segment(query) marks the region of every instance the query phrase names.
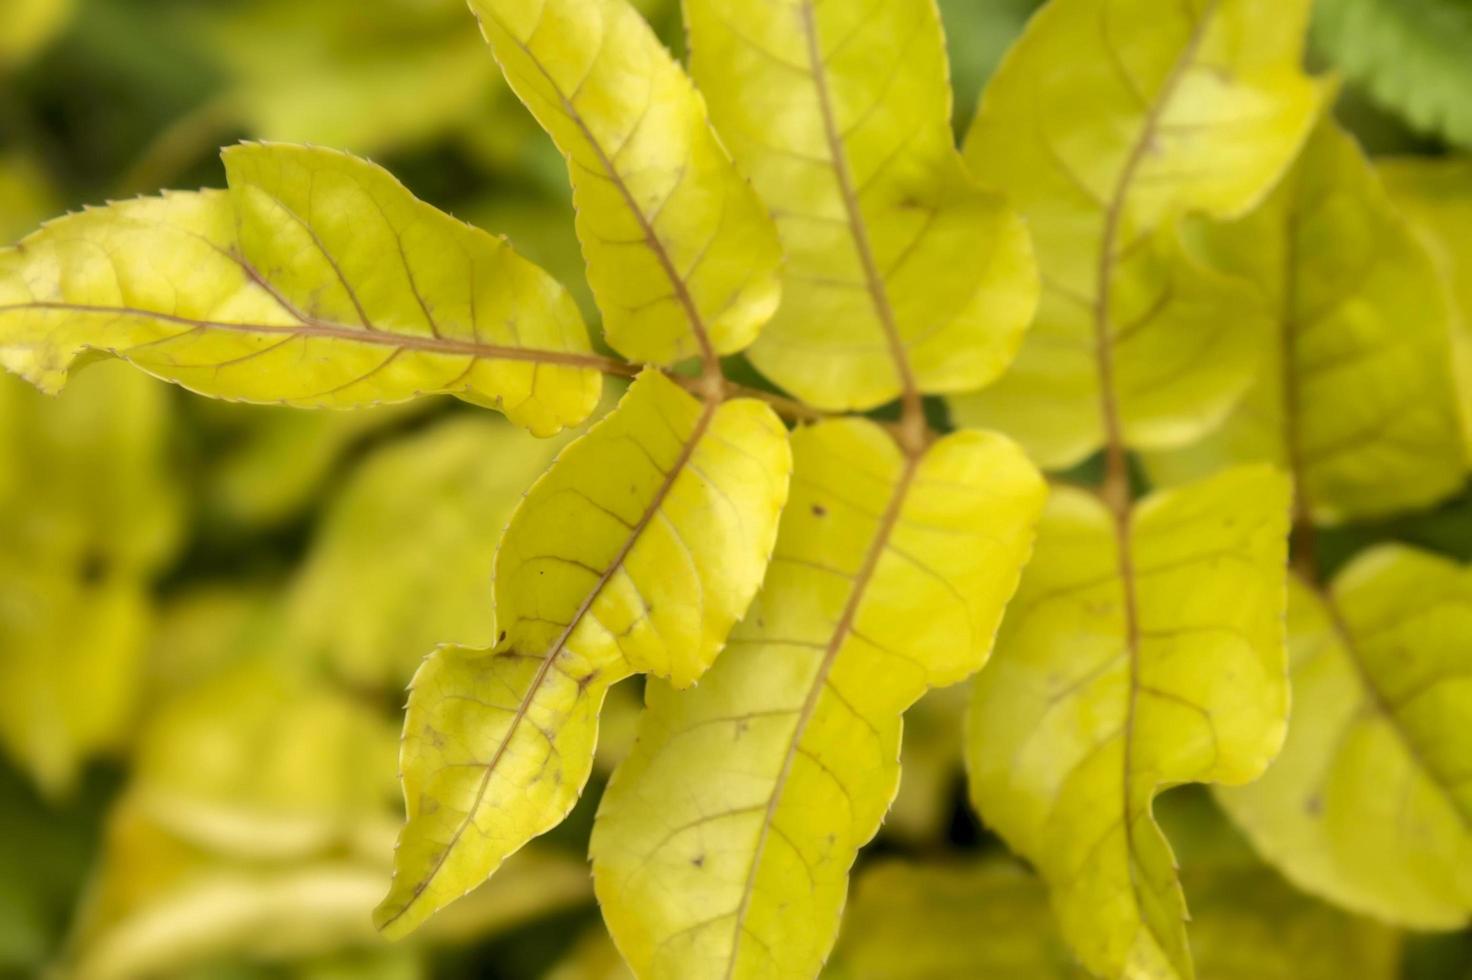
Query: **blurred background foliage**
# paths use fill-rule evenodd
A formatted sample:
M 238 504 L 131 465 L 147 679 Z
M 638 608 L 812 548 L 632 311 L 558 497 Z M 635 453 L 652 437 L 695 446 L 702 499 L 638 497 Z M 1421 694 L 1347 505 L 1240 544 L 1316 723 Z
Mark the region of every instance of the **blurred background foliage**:
M 384 891 L 399 812 L 395 743 L 406 683 L 433 644 L 490 641 L 489 581 L 495 542 L 512 506 L 566 438 L 541 442 L 463 404 L 426 402 L 342 414 L 242 407 L 196 399 L 115 363 L 92 365 L 56 400 L 0 376 L 0 977 L 361 978 L 619 978 L 628 976 L 598 922 L 583 854 L 602 783 L 630 741 L 640 692 L 626 683 L 611 698 L 594 782 L 572 818 L 408 943 L 388 945 L 372 934 L 368 912 Z M 216 147 L 242 138 L 304 142 L 345 148 L 385 163 L 420 196 L 512 241 L 571 287 L 596 323 L 579 262 L 562 160 L 506 89 L 460 0 L 0 0 L 0 244 L 65 210 L 166 187 L 222 186 Z M 909 715 L 902 791 L 877 845 L 863 855 L 848 920 L 830 971 L 833 978 L 1073 978 L 1038 885 L 967 814 L 960 783 L 961 694 L 937 690 Z M 1173 794 L 1165 803 L 1192 902 L 1202 980 L 1470 980 L 1472 936 L 1404 936 L 1302 897 L 1254 859 L 1202 793 Z M 1434 157 L 1472 148 L 1472 4 L 1467 0 L 1318 0 L 1312 58 L 1345 78 L 1339 114 L 1374 153 Z M 1036 5 L 1035 0 L 941 0 L 952 52 L 958 126 L 969 117 L 985 80 Z M 1375 541 L 1403 540 L 1472 560 L 1472 495 L 1426 512 L 1334 531 L 1325 545 L 1330 565 Z M 676 52 L 683 41 L 673 0 L 637 0 Z M 1432 202 L 1428 222 L 1457 214 L 1472 229 L 1472 198 Z M 1389 182 L 1416 179 L 1410 158 L 1386 169 Z

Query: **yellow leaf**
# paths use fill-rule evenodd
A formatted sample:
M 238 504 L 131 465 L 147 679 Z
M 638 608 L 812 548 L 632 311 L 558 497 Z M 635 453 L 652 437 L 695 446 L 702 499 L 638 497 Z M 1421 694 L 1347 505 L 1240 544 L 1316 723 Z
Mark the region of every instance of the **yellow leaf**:
M 857 419 L 828 422 L 795 433 L 793 492 L 763 592 L 726 652 L 697 688 L 683 693 L 651 680 L 635 752 L 617 769 L 600 807 L 591 847 L 597 893 L 614 938 L 640 977 L 815 976 L 832 944 L 854 856 L 876 831 L 897 789 L 901 713 L 930 687 L 952 684 L 980 667 L 1027 555 L 1046 486 L 1018 448 L 1001 436 L 969 431 L 945 436 L 921 457 L 907 458 L 880 427 Z
M 40 50 L 64 27 L 73 14 L 74 0 L 0 0 L 0 22 L 6 26 L 0 37 L 0 74 L 16 66 L 23 63 Z
M 609 686 L 633 672 L 651 672 L 688 686 L 710 665 L 761 583 L 786 495 L 791 458 L 786 434 L 774 413 L 760 401 L 698 402 L 655 369 L 639 376 L 614 412 L 566 449 L 515 511 L 497 556 L 495 589 L 498 638 L 493 651 L 443 648 L 424 663 L 412 686 L 401 763 L 409 818 L 397 850 L 395 883 L 376 914 L 381 930 L 399 937 L 491 874 L 506 856 L 560 821 L 575 803 L 593 762 L 598 713 Z
M 1472 718 L 1472 572 L 1446 560 L 1398 546 L 1384 546 L 1358 557 L 1323 595 L 1295 578 L 1289 592 L 1289 632 L 1292 656 L 1293 712 L 1284 751 L 1264 777 L 1251 785 L 1217 791 L 1219 799 L 1261 852 L 1301 887 L 1345 906 L 1414 928 L 1461 928 L 1472 916 L 1472 778 L 1468 720 Z
M 119 365 L 97 365 L 84 372 L 61 399 L 48 399 L 13 378 L 0 377 L 0 746 L 51 795 L 65 794 L 88 755 L 119 748 L 130 727 L 140 690 L 151 611 L 147 584 L 176 547 L 183 515 L 168 456 L 167 390 Z
M 786 253 L 782 308 L 751 350 L 751 359 L 766 375 L 812 404 L 831 409 L 869 409 L 909 390 L 953 392 L 979 388 L 997 377 L 1012 359 L 1037 302 L 1037 280 L 1026 229 L 997 193 L 983 190 L 968 174 L 954 145 L 948 68 L 938 13 L 932 0 L 901 0 L 882 4 L 816 3 L 811 0 L 686 0 L 693 73 L 710 102 L 713 122 L 775 216 Z
M 1472 227 L 1472 160 L 1465 157 L 1407 157 L 1378 160 L 1376 165 L 1394 205 L 1404 213 L 1436 261 L 1449 292 L 1453 318 L 1453 341 L 1459 391 L 1458 405 L 1464 430 L 1472 442 L 1472 239 L 1466 230 Z
M 450 419 L 374 454 L 359 470 L 328 513 L 293 590 L 291 612 L 296 641 L 329 661 L 335 673 L 357 687 L 398 689 L 407 682 L 423 656 L 441 642 L 483 647 L 493 644 L 496 617 L 490 599 L 493 560 L 501 533 L 524 491 L 549 464 L 558 445 L 533 438 L 493 417 L 474 416 Z
M 704 102 L 636 9 L 624 0 L 547 0 L 532 5 L 516 0 L 472 0 L 471 4 L 511 86 L 567 157 L 581 241 L 591 286 L 602 313 L 608 344 L 631 360 L 669 364 L 698 355 L 729 354 L 747 348 L 778 306 L 780 251 L 776 231 L 756 195 L 735 168 L 708 124 Z
M 1083 980 L 1089 975 L 1072 963 L 1050 923 L 1046 892 L 1034 877 L 1007 862 L 989 861 L 941 864 L 906 864 L 891 860 L 862 873 L 828 980 L 958 980 L 971 977 L 1001 980 Z M 1215 863 L 1197 868 L 1187 863 L 1183 873 L 1193 893 L 1193 943 L 1202 980 L 1394 980 L 1399 974 L 1397 938 L 1389 929 L 1353 918 L 1300 895 L 1260 866 Z
M 59 219 L 0 255 L 0 363 L 47 390 L 59 390 L 74 359 L 87 349 L 115 354 L 156 375 L 201 393 L 237 400 L 317 407 L 354 407 L 442 392 L 498 408 L 539 436 L 582 420 L 596 404 L 601 376 L 575 305 L 564 289 L 501 242 L 418 201 L 381 167 L 333 151 L 276 145 L 239 145 L 224 152 L 230 189 L 135 200 Z
M 1094 496 L 1076 490 L 1057 490 L 1041 525 L 1037 550 L 1003 626 L 992 661 L 977 680 L 968 725 L 967 759 L 973 799 L 984 820 L 1048 880 L 1065 937 L 1086 967 L 1101 976 L 1187 980 L 1192 974 L 1183 919 L 1185 908 L 1168 844 L 1152 817 L 1152 800 L 1162 787 L 1189 782 L 1243 783 L 1258 776 L 1277 752 L 1285 730 L 1288 694 L 1283 636 L 1284 572 L 1290 488 L 1287 479 L 1264 467 L 1245 467 L 1146 499 L 1122 523 Z
M 1009 373 L 987 391 L 956 401 L 957 418 L 969 424 L 999 425 L 1016 435 L 1046 468 L 1070 467 L 1098 449 L 1105 439 L 1107 399 L 1127 442 L 1138 449 L 1182 444 L 1211 429 L 1246 388 L 1262 337 L 1256 317 L 1242 317 L 1252 295 L 1245 285 L 1220 278 L 1183 255 L 1171 227 L 1178 216 L 1194 209 L 1222 219 L 1248 210 L 1277 180 L 1309 133 L 1327 89 L 1299 69 L 1308 0 L 1212 0 L 1199 4 L 1162 4 L 1156 0 L 1053 0 L 1031 22 L 989 85 L 966 143 L 966 159 L 983 182 L 1004 191 L 1029 222 L 1044 286 L 1038 317 Z
M 1264 345 L 1262 365 L 1253 387 L 1220 428 L 1191 446 L 1150 456 L 1150 473 L 1158 482 L 1175 483 L 1198 478 L 1237 462 L 1271 461 L 1295 473 L 1301 510 L 1318 523 L 1334 523 L 1428 505 L 1456 491 L 1463 483 L 1464 452 L 1451 366 L 1453 360 L 1448 308 L 1434 261 L 1392 207 L 1369 164 L 1351 137 L 1330 121 L 1323 122 L 1280 187 L 1254 213 L 1226 226 L 1201 222 L 1188 227 L 1196 247 L 1221 269 L 1255 283 L 1262 293 L 1259 304 L 1272 311 L 1274 328 Z

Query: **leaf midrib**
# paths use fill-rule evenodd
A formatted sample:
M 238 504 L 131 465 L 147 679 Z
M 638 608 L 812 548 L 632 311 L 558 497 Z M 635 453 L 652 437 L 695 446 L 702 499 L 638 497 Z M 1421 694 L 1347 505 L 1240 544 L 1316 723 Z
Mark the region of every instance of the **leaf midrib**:
M 766 845 L 801 743 L 837 657 L 852 632 L 858 612 L 882 556 L 896 527 L 920 463 L 920 456 L 906 455 L 893 493 L 882 514 L 861 566 L 854 578 L 853 589 L 835 626 L 801 708 L 764 812 L 742 893 L 734 918 L 732 946 L 725 973 L 725 980 L 731 980 L 739 957 L 741 939 Z
M 1140 914 L 1140 926 L 1152 935 L 1163 954 L 1167 948 L 1166 937 L 1156 935 L 1153 925 L 1142 912 L 1147 906 L 1138 880 L 1132 814 L 1133 751 L 1136 708 L 1141 693 L 1138 607 L 1132 550 L 1133 502 L 1125 459 L 1127 449 L 1115 391 L 1110 306 L 1115 260 L 1115 248 L 1131 187 L 1159 129 L 1162 116 L 1187 71 L 1191 67 L 1217 8 L 1217 0 L 1209 0 L 1196 20 L 1180 54 L 1148 110 L 1139 133 L 1124 164 L 1108 204 L 1100 240 L 1096 290 L 1093 305 L 1096 359 L 1099 375 L 1101 412 L 1105 431 L 1106 450 L 1119 477 L 1118 493 L 1105 494 L 1105 502 L 1113 520 L 1117 547 L 1117 565 L 1121 581 L 1129 675 L 1123 732 L 1121 788 L 1126 863 L 1132 895 Z

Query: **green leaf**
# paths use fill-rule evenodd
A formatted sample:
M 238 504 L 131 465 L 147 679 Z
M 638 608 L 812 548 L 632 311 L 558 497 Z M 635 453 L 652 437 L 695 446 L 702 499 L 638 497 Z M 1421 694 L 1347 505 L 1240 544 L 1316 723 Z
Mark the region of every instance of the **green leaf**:
M 1255 283 L 1261 291 L 1260 305 L 1273 312 L 1273 335 L 1264 343 L 1263 363 L 1253 387 L 1220 428 L 1189 447 L 1152 456 L 1149 468 L 1152 479 L 1169 484 L 1192 480 L 1238 462 L 1271 461 L 1295 473 L 1300 509 L 1321 525 L 1371 517 L 1432 504 L 1460 489 L 1466 466 L 1454 381 L 1449 310 L 1434 260 L 1389 202 L 1367 160 L 1349 135 L 1327 120 L 1311 139 L 1297 165 L 1260 209 L 1226 226 L 1199 222 L 1189 228 L 1195 245 L 1219 268 Z
M 1353 909 L 1414 928 L 1461 928 L 1472 916 L 1472 776 L 1468 721 L 1472 716 L 1472 572 L 1452 562 L 1400 546 L 1381 546 L 1358 557 L 1324 594 L 1297 580 L 1291 582 L 1289 616 L 1294 710 L 1284 751 L 1262 779 L 1251 785 L 1219 791 L 1219 798 L 1257 848 L 1300 887 Z
M 1010 864 L 998 861 L 909 864 L 891 860 L 863 873 L 827 980 L 948 980 L 962 977 L 1040 980 L 1082 980 L 1089 975 L 1071 963 L 1050 922 L 1046 892 L 1035 878 Z M 1301 896 L 1260 866 L 1214 863 L 1195 868 L 1188 862 L 1183 873 L 1193 892 L 1193 943 L 1202 980 L 1394 980 L 1399 976 L 1396 937 L 1389 929 L 1351 917 Z
M 1288 706 L 1283 630 L 1284 572 L 1290 489 L 1287 479 L 1265 467 L 1242 467 L 1193 485 L 1152 495 L 1119 522 L 1098 498 L 1078 490 L 1056 490 L 1041 526 L 1037 549 L 998 639 L 996 655 L 977 681 L 969 720 L 967 759 L 973 800 L 985 821 L 1048 880 L 1065 937 L 1086 967 L 1102 976 L 1191 978 L 1184 904 L 1168 844 L 1152 816 L 1152 800 L 1162 787 L 1189 782 L 1245 783 L 1259 775 L 1281 746 Z
M 609 345 L 631 360 L 669 364 L 697 355 L 730 354 L 746 348 L 778 306 L 780 249 L 772 223 L 750 186 L 740 177 L 709 125 L 702 99 L 635 8 L 624 0 L 550 0 L 532 5 L 515 0 L 472 0 L 471 4 L 511 86 L 552 137 L 568 160 L 580 239 Z
M 1464 430 L 1472 443 L 1472 238 L 1466 231 L 1472 227 L 1472 160 L 1466 157 L 1406 158 L 1377 160 L 1376 167 L 1393 204 L 1404 214 L 1437 264 L 1448 290 L 1453 322 L 1452 338 L 1458 385 L 1458 405 Z
M 1111 415 L 1133 448 L 1158 448 L 1186 443 L 1212 428 L 1248 385 L 1260 337 L 1245 285 L 1221 278 L 1183 254 L 1170 225 L 1187 210 L 1228 218 L 1249 209 L 1280 176 L 1309 132 L 1327 90 L 1298 67 L 1308 0 L 1216 0 L 1203 4 L 1165 4 L 1152 0 L 1053 0 L 1032 21 L 989 85 L 966 143 L 966 159 L 983 182 L 1004 191 L 1029 222 L 1044 283 L 1039 314 L 1010 372 L 985 392 L 955 400 L 955 416 L 965 424 L 997 425 L 1016 435 L 1045 468 L 1067 468 L 1101 447 Z
M 445 647 L 427 660 L 413 681 L 401 765 L 409 816 L 397 851 L 395 883 L 375 916 L 386 934 L 399 937 L 492 873 L 506 856 L 562 820 L 577 799 L 592 764 L 599 708 L 610 685 L 634 672 L 650 672 L 687 687 L 710 665 L 758 588 L 774 543 L 792 461 L 786 434 L 771 408 L 753 400 L 699 403 L 654 368 L 639 376 L 614 412 L 567 448 L 513 514 L 495 562 L 497 645 L 488 652 Z
M 62 218 L 0 255 L 0 363 L 49 391 L 59 390 L 73 361 L 87 349 L 114 354 L 153 374 L 205 394 L 239 400 L 317 407 L 354 407 L 442 392 L 503 409 L 512 420 L 543 436 L 584 419 L 597 402 L 600 378 L 581 319 L 567 291 L 499 241 L 419 202 L 387 172 L 368 162 L 324 149 L 244 144 L 224 152 L 230 190 L 139 199 Z
M 775 216 L 787 254 L 781 309 L 749 353 L 758 369 L 811 404 L 831 409 L 867 409 L 894 399 L 904 391 L 951 392 L 977 389 L 997 377 L 1012 359 L 1037 302 L 1036 274 L 1025 228 L 999 195 L 982 189 L 968 174 L 953 143 L 948 67 L 938 14 L 933 0 L 903 0 L 884 4 L 686 0 L 693 73 L 710 102 L 713 122 Z
M 954 683 L 981 667 L 1029 549 L 1046 487 L 1018 448 L 1004 437 L 971 431 L 945 436 L 920 457 L 906 457 L 877 424 L 856 419 L 827 422 L 795 433 L 793 492 L 762 594 L 713 670 L 689 693 L 652 680 L 635 750 L 616 772 L 601 804 L 591 845 L 596 887 L 609 929 L 639 975 L 647 977 L 815 976 L 832 944 L 855 853 L 874 835 L 896 791 L 902 712 L 929 688 Z
M 305 648 L 322 654 L 336 674 L 355 686 L 380 689 L 405 685 L 424 655 L 443 642 L 483 648 L 494 644 L 496 619 L 489 597 L 496 544 L 524 490 L 546 469 L 558 447 L 555 442 L 537 440 L 493 417 L 476 416 L 450 419 L 424 432 L 398 442 L 371 457 L 355 475 L 327 515 L 293 590 L 291 611 L 295 635 Z
M 1462 0 L 1320 0 L 1315 9 L 1313 40 L 1334 66 L 1368 89 L 1372 96 L 1422 130 L 1436 132 L 1463 146 L 1472 147 L 1472 108 L 1466 96 L 1472 84 L 1472 65 L 1466 54 L 1472 43 L 1472 9 Z

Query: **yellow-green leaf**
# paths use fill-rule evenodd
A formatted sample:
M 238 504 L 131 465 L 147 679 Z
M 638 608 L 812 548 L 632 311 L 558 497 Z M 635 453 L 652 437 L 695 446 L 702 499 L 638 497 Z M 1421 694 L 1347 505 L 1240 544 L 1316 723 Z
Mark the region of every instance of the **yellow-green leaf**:
M 582 420 L 597 403 L 600 379 L 584 325 L 567 291 L 500 241 L 419 202 L 386 171 L 363 160 L 317 148 L 243 144 L 224 153 L 230 192 L 209 191 L 129 201 L 59 219 L 0 255 L 0 364 L 50 391 L 60 388 L 74 359 L 88 349 L 114 354 L 155 375 L 202 393 L 237 400 L 317 407 L 354 407 L 444 391 L 498 409 L 541 436 Z
M 1035 865 L 1049 884 L 1065 937 L 1086 967 L 1101 976 L 1188 979 L 1192 974 L 1184 925 L 1185 907 L 1168 845 L 1152 816 L 1152 800 L 1162 787 L 1188 782 L 1245 783 L 1260 774 L 1279 749 L 1286 724 L 1288 694 L 1283 632 L 1284 571 L 1290 492 L 1288 480 L 1265 467 L 1246 467 L 1145 499 L 1122 523 L 1090 493 L 1056 490 L 1040 529 L 1037 550 L 1003 626 L 992 661 L 978 678 L 968 723 L 967 759 L 973 799 L 985 822 Z
M 1460 928 L 1472 917 L 1472 703 L 1472 572 L 1447 560 L 1398 546 L 1385 546 L 1360 556 L 1340 575 L 1326 595 L 1295 579 L 1288 594 L 1293 712 L 1283 753 L 1260 780 L 1248 786 L 1218 790 L 1218 797 L 1259 850 L 1298 885 L 1345 906 L 1415 928 Z
M 1298 164 L 1259 209 L 1233 224 L 1193 223 L 1188 229 L 1193 242 L 1217 267 L 1255 283 L 1274 322 L 1256 382 L 1222 426 L 1191 446 L 1151 456 L 1150 473 L 1158 482 L 1173 483 L 1195 479 L 1237 462 L 1271 461 L 1295 473 L 1300 508 L 1318 523 L 1331 523 L 1428 505 L 1460 488 L 1466 468 L 1451 365 L 1453 361 L 1448 307 L 1434 260 L 1392 207 L 1367 160 L 1349 135 L 1327 119 L 1311 138 Z
M 0 22 L 6 26 L 0 37 L 0 74 L 25 61 L 46 45 L 67 22 L 73 13 L 74 0 L 0 0 Z
M 780 247 L 770 218 L 711 130 L 702 98 L 636 9 L 625 0 L 547 0 L 532 5 L 516 0 L 472 0 L 471 4 L 511 86 L 566 155 L 573 186 L 579 236 L 609 344 L 631 360 L 668 364 L 697 355 L 734 353 L 748 346 L 778 306 Z
M 367 461 L 329 511 L 293 591 L 292 614 L 295 636 L 304 647 L 323 656 L 337 674 L 356 686 L 400 689 L 425 655 L 442 642 L 483 648 L 494 644 L 495 613 L 489 597 L 496 546 L 512 512 L 527 487 L 549 466 L 557 444 L 535 439 L 491 416 L 453 418 L 385 449 Z
M 599 810 L 592 843 L 596 890 L 614 938 L 640 976 L 673 978 L 815 976 L 832 943 L 855 854 L 875 833 L 896 790 L 902 712 L 930 687 L 955 683 L 981 666 L 1029 550 L 1046 487 L 1018 447 L 1001 436 L 971 431 L 947 435 L 917 459 L 904 456 L 885 430 L 866 420 L 841 420 L 801 430 L 795 435 L 793 491 L 762 595 L 710 674 L 688 693 L 651 680 L 635 752 L 617 769 Z
M 443 648 L 426 661 L 412 685 L 401 763 L 409 818 L 397 851 L 395 883 L 376 914 L 380 927 L 391 936 L 402 935 L 492 873 L 505 857 L 561 820 L 575 803 L 592 765 L 599 708 L 610 685 L 633 672 L 651 672 L 686 687 L 710 665 L 761 583 L 786 497 L 791 455 L 785 430 L 771 409 L 757 401 L 699 402 L 652 368 L 638 377 L 614 412 L 569 446 L 531 490 L 512 518 L 496 560 L 497 645 L 490 652 Z
M 48 399 L 16 379 L 0 376 L 0 746 L 52 796 L 67 791 L 88 755 L 118 748 L 131 724 L 141 686 L 151 610 L 147 584 L 176 547 L 183 515 L 168 456 L 168 392 L 163 386 L 117 364 L 90 367 L 60 399 Z
M 1472 159 L 1464 157 L 1410 157 L 1378 160 L 1377 168 L 1394 205 L 1408 218 L 1437 263 L 1448 289 L 1453 317 L 1453 340 L 1459 391 L 1458 403 L 1464 430 L 1472 442 L 1472 236 L 1467 229 L 1472 229 Z
M 957 417 L 970 424 L 1000 425 L 1017 436 L 1044 467 L 1059 468 L 1078 462 L 1102 445 L 1107 421 L 1100 397 L 1110 400 L 1128 444 L 1142 449 L 1180 444 L 1209 430 L 1245 390 L 1262 336 L 1245 285 L 1221 279 L 1182 254 L 1170 225 L 1181 214 L 1195 209 L 1223 219 L 1249 209 L 1279 177 L 1308 135 L 1326 90 L 1299 69 L 1308 0 L 1225 0 L 1163 4 L 1155 0 L 1055 0 L 1036 15 L 989 85 L 966 143 L 966 159 L 983 182 L 1004 191 L 1029 222 L 1044 286 L 1038 316 L 1010 372 L 987 391 L 956 401 Z
M 832 409 L 866 409 L 893 399 L 908 387 L 934 393 L 977 389 L 998 376 L 1013 357 L 1037 301 L 1036 273 L 1025 228 L 997 194 L 982 189 L 967 172 L 954 145 L 948 68 L 938 12 L 932 0 L 910 0 L 873 4 L 786 0 L 751 3 L 740 0 L 685 0 L 694 75 L 710 102 L 712 119 L 738 162 L 774 213 L 787 255 L 781 309 L 751 351 L 751 359 L 766 375 L 811 403 Z
M 913 865 L 891 860 L 862 873 L 827 980 L 1083 980 L 1089 975 L 1073 963 L 1050 921 L 1046 893 L 1037 879 L 1011 864 L 998 861 Z M 1395 980 L 1399 975 L 1399 944 L 1392 930 L 1341 913 L 1299 894 L 1261 866 L 1231 864 L 1194 867 L 1188 862 L 1182 873 L 1193 894 L 1193 944 L 1200 980 Z

